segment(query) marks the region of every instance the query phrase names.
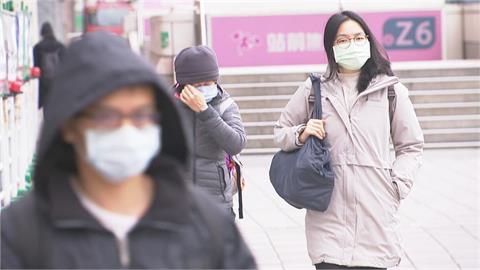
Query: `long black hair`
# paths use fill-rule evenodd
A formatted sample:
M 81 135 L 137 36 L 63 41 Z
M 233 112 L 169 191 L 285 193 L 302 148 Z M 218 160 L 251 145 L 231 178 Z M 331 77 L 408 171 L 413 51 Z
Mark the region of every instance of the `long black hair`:
M 349 20 L 352 20 L 358 23 L 362 28 L 368 37 L 370 44 L 370 50 L 371 56 L 363 66 L 361 70 L 357 86 L 358 92 L 363 92 L 368 86 L 371 80 L 376 76 L 382 74 L 393 75 L 388 56 L 382 45 L 378 42 L 368 26 L 362 18 L 357 14 L 351 11 L 342 11 L 331 16 L 327 22 L 324 33 L 324 47 L 327 55 L 329 72 L 326 79 L 327 81 L 332 79 L 338 74 L 338 65 L 335 60 L 333 49 L 334 44 L 338 30 L 342 23 Z

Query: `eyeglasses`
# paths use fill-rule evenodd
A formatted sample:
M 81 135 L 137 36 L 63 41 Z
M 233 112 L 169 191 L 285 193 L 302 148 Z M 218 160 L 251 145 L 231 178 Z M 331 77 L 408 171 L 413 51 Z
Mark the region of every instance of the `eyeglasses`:
M 358 46 L 362 46 L 366 44 L 368 40 L 368 35 L 362 34 L 358 34 L 352 37 L 343 36 L 335 40 L 335 45 L 340 47 L 341 48 L 345 49 L 349 48 L 353 40 L 354 44 Z
M 131 123 L 136 127 L 141 128 L 156 123 L 160 122 L 160 114 L 152 109 L 142 109 L 129 114 L 124 114 L 120 112 L 113 110 L 100 110 L 92 112 L 88 112 L 88 111 L 80 113 L 78 117 L 85 117 L 92 121 L 95 128 L 108 130 L 117 128 L 121 126 L 124 119 L 128 118 Z

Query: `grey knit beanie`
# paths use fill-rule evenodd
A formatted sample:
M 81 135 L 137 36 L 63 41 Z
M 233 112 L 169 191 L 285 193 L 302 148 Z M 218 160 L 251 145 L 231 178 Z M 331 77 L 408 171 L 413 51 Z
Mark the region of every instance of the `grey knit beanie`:
M 197 46 L 193 47 L 189 47 L 182 50 L 176 57 L 174 62 L 176 82 L 180 84 L 188 84 L 207 81 L 217 81 L 219 77 L 219 72 L 217 60 L 215 53 L 212 49 L 206 46 Z

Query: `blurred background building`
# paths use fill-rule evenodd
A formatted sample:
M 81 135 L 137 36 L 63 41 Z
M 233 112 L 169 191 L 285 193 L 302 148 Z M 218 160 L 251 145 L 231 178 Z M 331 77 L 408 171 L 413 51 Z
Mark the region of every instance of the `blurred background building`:
M 390 51 L 400 50 L 407 51 L 412 48 L 424 50 L 430 46 L 437 51 L 435 56 L 430 56 L 431 60 L 464 59 L 480 59 L 480 33 L 477 29 L 480 24 L 480 0 L 430 0 L 382 1 L 381 6 L 375 0 L 325 0 L 321 2 L 310 0 L 265 0 L 259 1 L 247 0 L 105 0 L 38 0 L 38 14 L 39 24 L 45 21 L 50 21 L 62 40 L 66 42 L 85 31 L 106 30 L 122 35 L 130 39 L 132 46 L 151 59 L 162 74 L 171 72 L 171 64 L 162 57 L 174 54 L 187 45 L 204 44 L 219 48 L 229 46 L 226 38 L 221 45 L 215 38 L 223 31 L 229 31 L 218 24 L 229 24 L 240 29 L 245 27 L 245 22 L 250 21 L 253 26 L 268 32 L 268 28 L 277 30 L 277 34 L 281 34 L 278 28 L 287 28 L 292 25 L 297 25 L 296 29 L 317 20 L 317 27 L 311 28 L 321 34 L 325 18 L 340 9 L 350 9 L 366 15 L 367 23 L 370 20 L 378 25 L 380 34 L 382 30 L 393 31 L 379 36 Z M 237 44 L 244 38 L 243 51 L 256 46 L 254 37 L 247 43 L 248 33 L 237 33 Z M 271 43 L 281 42 L 282 36 L 269 35 Z M 302 37 L 309 40 L 311 46 L 318 46 L 312 39 L 319 39 L 314 35 Z M 396 16 L 410 17 L 411 20 L 387 20 Z M 291 41 L 302 39 L 301 32 L 296 32 L 297 36 L 289 36 Z M 261 61 L 249 64 L 238 64 L 242 66 L 253 66 L 262 65 Z M 384 20 L 373 21 L 375 15 L 383 15 Z M 295 21 L 281 21 L 288 18 L 279 16 L 294 16 Z M 268 42 L 267 37 L 259 37 L 258 43 Z M 223 60 L 223 67 L 236 65 Z M 393 57 L 393 61 L 406 61 L 404 59 Z M 394 24 L 404 25 L 396 30 Z M 423 57 L 418 52 L 416 57 Z M 36 0 L 24 0 L 31 2 Z

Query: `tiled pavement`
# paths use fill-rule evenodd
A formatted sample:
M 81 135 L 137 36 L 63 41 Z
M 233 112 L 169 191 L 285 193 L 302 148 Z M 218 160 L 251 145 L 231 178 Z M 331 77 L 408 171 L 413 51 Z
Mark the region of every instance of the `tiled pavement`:
M 400 210 L 401 230 L 404 241 L 405 254 L 398 269 L 480 269 L 480 149 L 451 149 L 447 150 L 425 150 L 423 166 L 419 172 L 416 182 L 409 196 L 401 203 Z M 304 210 L 298 210 L 285 203 L 275 192 L 269 181 L 268 170 L 272 156 L 242 156 L 245 167 L 245 174 L 248 181 L 244 196 L 245 219 L 237 221 L 239 226 L 257 259 L 260 269 L 290 269 L 295 270 L 314 269 L 307 254 L 304 230 Z

